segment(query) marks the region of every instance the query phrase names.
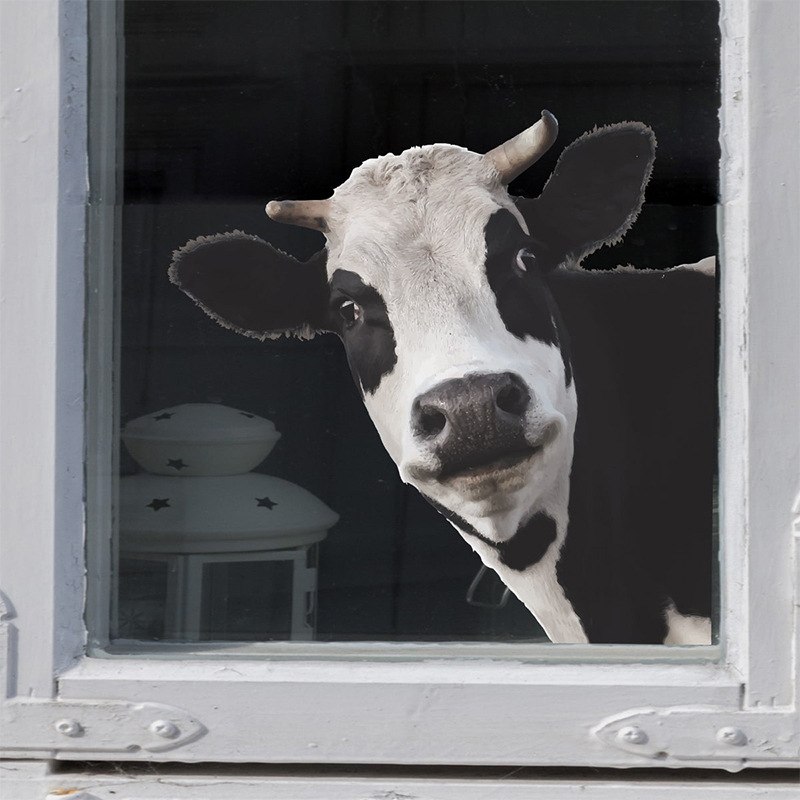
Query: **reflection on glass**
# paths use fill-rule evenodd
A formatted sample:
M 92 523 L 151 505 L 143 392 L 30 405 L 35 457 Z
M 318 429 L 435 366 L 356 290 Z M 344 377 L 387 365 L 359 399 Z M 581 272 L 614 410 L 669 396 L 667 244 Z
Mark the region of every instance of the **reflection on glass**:
M 659 147 L 645 207 L 624 243 L 589 256 L 585 266 L 599 270 L 626 263 L 659 270 L 716 252 L 719 39 L 717 2 L 408 2 L 208 2 L 192 4 L 189 22 L 184 4 L 166 0 L 129 0 L 125 3 L 124 192 L 121 232 L 120 423 L 132 435 L 137 420 L 186 404 L 241 410 L 273 423 L 283 434 L 259 460 L 211 475 L 191 472 L 201 454 L 158 454 L 149 462 L 130 434 L 120 459 L 119 615 L 116 639 L 273 640 L 303 638 L 295 623 L 300 614 L 306 635 L 325 641 L 546 641 L 536 621 L 490 572 L 479 576 L 480 560 L 417 493 L 401 483 L 365 412 L 340 343 L 334 336 L 256 341 L 217 326 L 190 303 L 166 278 L 172 251 L 199 235 L 243 229 L 304 260 L 322 246 L 320 234 L 267 221 L 262 208 L 269 199 L 327 197 L 365 159 L 431 142 L 453 142 L 482 153 L 531 124 L 544 106 L 553 109 L 562 125 L 558 144 L 514 184 L 514 195 L 537 197 L 562 147 L 596 125 L 638 119 L 655 129 Z M 342 517 L 338 523 L 318 524 L 314 540 L 266 548 L 269 528 L 238 526 L 245 512 L 231 506 L 236 497 L 267 500 L 246 510 L 263 523 L 284 509 L 270 506 L 276 485 L 244 488 L 243 478 L 287 482 Z M 225 459 L 217 442 L 217 469 Z M 313 507 L 306 497 L 297 512 Z M 225 522 L 211 525 L 217 511 Z
M 267 457 L 280 436 L 271 422 L 248 412 L 211 404 L 185 404 L 150 413 L 132 422 L 123 430 L 123 439 L 142 472 L 120 480 L 120 553 L 128 568 L 120 574 L 120 636 L 190 640 L 231 636 L 300 639 L 312 639 L 317 570 L 310 564 L 309 550 L 323 540 L 339 516 L 306 490 L 283 479 L 250 471 Z M 157 588 L 163 595 L 160 623 L 153 618 Z M 143 562 L 141 576 L 131 568 L 135 562 Z M 166 566 L 166 574 L 147 565 L 153 563 Z M 241 575 L 239 584 L 231 579 Z

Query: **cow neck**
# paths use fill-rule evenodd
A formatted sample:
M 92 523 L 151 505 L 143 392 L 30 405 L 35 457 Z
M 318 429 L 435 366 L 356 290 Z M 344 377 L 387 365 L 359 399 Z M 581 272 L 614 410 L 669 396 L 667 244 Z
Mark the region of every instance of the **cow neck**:
M 427 497 L 426 498 L 459 532 L 465 540 L 479 556 L 485 565 L 497 573 L 501 580 L 531 612 L 554 643 L 584 643 L 588 641 L 583 625 L 560 583 L 557 568 L 568 527 L 567 500 L 566 495 L 557 509 L 536 512 L 518 526 L 510 537 L 506 531 L 492 530 L 492 538 L 455 513 Z

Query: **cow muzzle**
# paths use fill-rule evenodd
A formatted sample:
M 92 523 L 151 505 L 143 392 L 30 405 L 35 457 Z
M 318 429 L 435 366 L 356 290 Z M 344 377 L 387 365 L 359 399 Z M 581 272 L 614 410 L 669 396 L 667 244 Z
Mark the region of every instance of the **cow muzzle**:
M 529 388 L 520 376 L 512 372 L 471 374 L 442 382 L 417 397 L 412 404 L 411 422 L 412 434 L 417 449 L 424 457 L 409 468 L 409 477 L 424 484 L 433 481 L 444 483 L 464 481 L 471 482 L 494 478 L 504 473 L 521 472 L 532 457 L 542 450 L 554 433 L 549 426 L 535 426 L 532 432 L 528 423 L 533 401 Z

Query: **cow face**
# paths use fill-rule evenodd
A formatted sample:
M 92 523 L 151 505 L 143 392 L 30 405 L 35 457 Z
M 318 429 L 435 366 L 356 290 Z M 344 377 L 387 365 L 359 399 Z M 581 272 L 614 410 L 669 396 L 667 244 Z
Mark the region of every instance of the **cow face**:
M 550 271 L 575 265 L 587 253 L 622 236 L 638 212 L 653 158 L 653 137 L 647 127 L 634 123 L 600 129 L 567 148 L 539 199 L 514 201 L 505 185 L 542 153 L 555 136 L 555 120 L 546 113 L 538 124 L 485 156 L 450 145 L 432 145 L 365 162 L 328 200 L 270 203 L 266 210 L 275 219 L 322 230 L 327 248 L 303 265 L 255 237 L 238 232 L 193 241 L 175 254 L 171 278 L 221 323 L 260 339 L 284 331 L 307 337 L 320 330 L 335 331 L 344 343 L 351 369 L 368 410 L 401 476 L 453 519 L 489 545 L 508 543 L 522 524 L 542 513 L 555 520 L 565 514 L 578 400 L 569 357 L 569 338 L 547 284 Z
M 441 144 L 366 163 L 333 195 L 329 219 L 327 268 L 331 287 L 331 310 L 371 416 L 402 477 L 438 505 L 456 514 L 492 541 L 501 541 L 517 528 L 522 518 L 562 500 L 566 490 L 575 417 L 575 392 L 561 351 L 556 308 L 536 264 L 535 241 L 493 165 L 480 155 Z

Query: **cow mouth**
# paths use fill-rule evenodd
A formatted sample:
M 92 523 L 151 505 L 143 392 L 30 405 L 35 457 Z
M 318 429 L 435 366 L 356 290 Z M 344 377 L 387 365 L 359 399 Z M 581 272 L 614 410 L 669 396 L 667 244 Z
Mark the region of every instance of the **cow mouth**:
M 513 470 L 526 462 L 543 449 L 543 445 L 527 445 L 498 453 L 476 452 L 456 461 L 444 464 L 436 477 L 441 482 L 463 479 L 480 479 Z

